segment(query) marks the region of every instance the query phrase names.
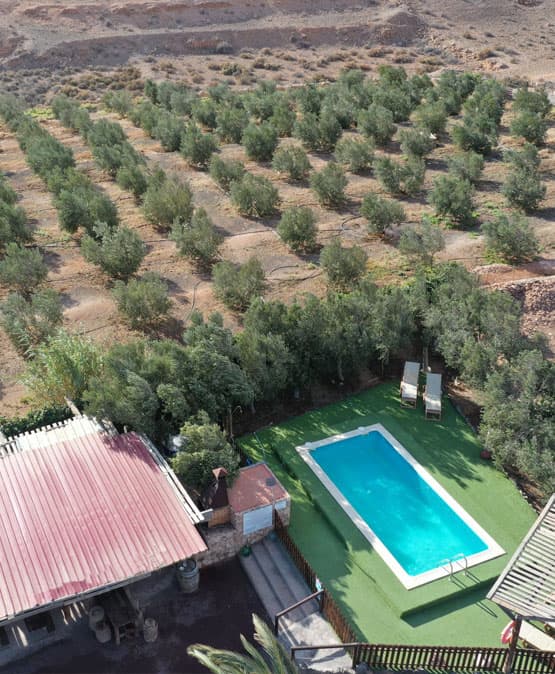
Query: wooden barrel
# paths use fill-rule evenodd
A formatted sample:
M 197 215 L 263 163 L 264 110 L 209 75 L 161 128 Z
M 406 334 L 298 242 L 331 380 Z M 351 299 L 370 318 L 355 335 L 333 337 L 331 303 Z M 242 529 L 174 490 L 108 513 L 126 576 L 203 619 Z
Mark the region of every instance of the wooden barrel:
M 94 631 L 99 623 L 104 620 L 105 613 L 103 607 L 98 605 L 95 605 L 90 608 L 88 616 L 89 616 L 89 625 L 90 629 Z
M 144 620 L 143 631 L 143 635 L 145 642 L 150 643 L 156 641 L 158 636 L 158 625 L 156 620 L 152 618 L 147 618 Z
M 182 563 L 177 568 L 177 579 L 182 592 L 187 593 L 195 592 L 199 586 L 200 575 L 198 566 L 195 560 L 189 559 Z
M 95 635 L 97 640 L 101 643 L 108 643 L 111 639 L 111 629 L 107 621 L 102 620 L 102 621 L 98 623 L 95 629 Z

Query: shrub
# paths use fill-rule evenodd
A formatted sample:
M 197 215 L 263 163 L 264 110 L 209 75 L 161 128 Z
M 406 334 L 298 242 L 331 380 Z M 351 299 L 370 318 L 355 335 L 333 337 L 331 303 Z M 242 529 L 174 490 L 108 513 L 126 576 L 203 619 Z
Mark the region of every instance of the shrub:
M 345 188 L 347 185 L 347 180 L 341 167 L 337 163 L 330 162 L 319 172 L 313 173 L 310 182 L 311 188 L 315 193 L 320 204 L 330 207 L 340 206 L 346 201 Z
M 217 144 L 213 135 L 209 133 L 204 133 L 194 124 L 190 124 L 182 135 L 181 142 L 181 154 L 192 166 L 200 168 L 205 168 L 208 164 L 212 155 L 217 150 Z
M 211 177 L 224 191 L 229 192 L 231 188 L 231 184 L 236 181 L 241 181 L 245 173 L 245 168 L 242 162 L 233 160 L 226 161 L 222 159 L 217 155 L 213 155 L 210 162 L 209 171 Z
M 158 139 L 164 151 L 169 152 L 177 151 L 180 147 L 181 143 L 181 139 L 185 129 L 184 121 L 170 112 L 162 110 L 159 115 L 155 128 L 153 130 L 154 137 Z
M 513 264 L 517 264 L 534 259 L 539 251 L 539 243 L 530 225 L 526 219 L 518 215 L 510 215 L 502 214 L 492 221 L 483 223 L 482 230 L 485 235 L 487 250 L 502 260 Z
M 449 175 L 447 176 L 441 176 L 435 179 L 433 188 L 430 193 L 429 200 L 438 215 L 450 218 L 457 223 L 464 226 L 470 225 L 473 221 L 473 188 L 470 182 Z
M 230 107 L 226 105 L 217 113 L 217 131 L 220 137 L 224 142 L 233 143 L 240 143 L 245 129 L 249 122 L 248 113 L 242 108 L 234 107 Z
M 251 257 L 247 262 L 239 267 L 228 261 L 223 261 L 216 264 L 213 269 L 214 293 L 227 307 L 233 310 L 242 311 L 246 310 L 252 301 L 263 294 L 265 285 L 265 275 L 259 260 L 255 257 Z
M 452 131 L 452 137 L 455 144 L 462 150 L 471 150 L 480 154 L 485 155 L 490 154 L 493 148 L 497 143 L 497 133 L 495 125 L 489 118 L 479 115 L 472 118 L 465 117 L 462 125 L 455 126 Z
M 126 116 L 130 110 L 133 104 L 131 92 L 125 90 L 118 91 L 114 91 L 106 93 L 101 100 L 107 109 L 113 110 L 122 116 Z
M 536 210 L 545 197 L 546 191 L 546 187 L 542 184 L 538 169 L 532 166 L 526 167 L 522 167 L 514 166 L 508 175 L 502 188 L 502 192 L 510 206 L 529 212 Z
M 373 140 L 377 145 L 382 146 L 386 145 L 392 138 L 396 130 L 396 126 L 393 120 L 393 115 L 391 111 L 381 105 L 371 104 L 368 109 L 360 112 L 358 118 L 357 123 L 360 130 L 366 137 Z
M 359 173 L 370 168 L 374 158 L 373 146 L 371 142 L 365 140 L 353 138 L 342 138 L 337 144 L 335 151 L 335 157 L 341 163 L 348 166 L 349 170 L 354 173 Z
M 0 262 L 0 283 L 14 289 L 26 297 L 30 294 L 32 290 L 44 281 L 48 273 L 48 269 L 39 250 L 32 248 L 25 248 L 13 242 L 7 244 L 4 257 Z
M 6 180 L 5 176 L 0 173 L 0 202 L 10 205 L 14 204 L 17 200 L 17 195 L 16 193 Z
M 18 293 L 11 293 L 0 307 L 0 321 L 3 328 L 18 352 L 23 355 L 29 355 L 33 348 L 54 334 L 57 328 L 62 323 L 62 308 L 59 294 L 51 289 L 39 290 L 28 298 Z
M 142 128 L 149 137 L 154 137 L 154 133 L 158 120 L 160 109 L 149 101 L 142 101 L 130 111 L 129 117 L 135 126 L 138 126 Z
M 437 226 L 432 224 L 428 219 L 424 219 L 420 225 L 408 227 L 402 231 L 399 242 L 399 250 L 405 255 L 428 266 L 433 264 L 434 255 L 445 248 L 445 242 L 442 230 Z
M 122 281 L 116 281 L 112 292 L 119 311 L 124 315 L 132 328 L 139 329 L 153 328 L 166 318 L 171 306 L 166 283 L 155 273 L 145 273 L 141 279 L 132 279 L 126 284 Z
M 30 391 L 35 402 L 42 405 L 65 404 L 66 397 L 78 404 L 82 399 L 89 382 L 93 376 L 98 376 L 102 368 L 102 355 L 99 347 L 91 341 L 77 335 L 72 335 L 60 329 L 56 334 L 36 348 L 33 359 L 28 363 L 23 380 Z
M 367 219 L 369 232 L 383 236 L 387 228 L 393 225 L 397 225 L 404 221 L 406 217 L 405 212 L 401 204 L 395 201 L 384 198 L 372 193 L 364 196 L 360 211 L 362 216 Z
M 194 212 L 190 223 L 181 223 L 177 222 L 172 229 L 171 238 L 175 241 L 180 254 L 190 258 L 201 267 L 208 268 L 214 263 L 218 256 L 218 250 L 223 238 L 217 231 L 204 208 L 198 208 Z
M 327 277 L 328 283 L 332 286 L 342 290 L 347 290 L 355 285 L 365 273 L 366 269 L 367 256 L 364 250 L 358 246 L 347 248 L 342 248 L 339 238 L 335 238 L 333 242 L 325 246 L 322 250 L 320 257 L 320 263 Z
M 269 121 L 277 132 L 279 137 L 284 137 L 291 136 L 296 118 L 294 110 L 292 109 L 289 100 L 281 99 L 275 106 Z
M 24 209 L 6 201 L 0 201 L 0 250 L 11 242 L 23 243 L 32 239 L 32 232 L 27 222 L 27 217 Z
M 116 175 L 116 181 L 120 188 L 132 193 L 136 201 L 139 201 L 146 190 L 148 185 L 147 177 L 141 167 L 135 164 L 130 165 L 125 165 L 119 168 Z
M 188 183 L 181 181 L 177 178 L 164 177 L 163 180 L 151 179 L 144 196 L 143 209 L 146 219 L 151 223 L 164 228 L 170 228 L 175 221 L 185 223 L 190 221 L 193 211 L 193 195 Z
M 544 89 L 537 91 L 530 90 L 526 86 L 517 91 L 513 103 L 513 110 L 516 112 L 529 112 L 537 114 L 543 118 L 549 113 L 552 107 L 548 96 Z
M 270 161 L 278 144 L 278 133 L 270 123 L 266 122 L 259 125 L 250 123 L 245 129 L 242 138 L 242 142 L 245 148 L 246 153 L 249 158 L 258 161 Z
M 436 102 L 426 103 L 419 106 L 414 112 L 414 119 L 419 126 L 427 128 L 432 133 L 438 135 L 444 132 L 447 119 L 447 112 L 444 104 L 441 100 Z
M 448 159 L 449 173 L 460 180 L 466 180 L 472 183 L 476 183 L 480 178 L 484 165 L 484 159 L 482 155 L 473 151 L 461 152 Z
M 103 224 L 95 226 L 95 237 L 84 235 L 81 245 L 81 250 L 85 259 L 98 266 L 111 277 L 126 280 L 137 271 L 146 253 L 146 246 L 137 233 L 126 227 L 110 228 Z
M 303 181 L 308 177 L 311 167 L 310 162 L 306 153 L 301 147 L 290 146 L 288 147 L 282 147 L 278 148 L 274 155 L 272 162 L 273 169 L 280 173 L 287 174 L 290 181 Z
M 315 225 L 315 218 L 312 210 L 308 207 L 292 207 L 284 211 L 277 227 L 277 231 L 282 240 L 296 253 L 303 252 L 309 252 L 315 249 L 316 245 L 316 241 L 317 229 Z
M 211 99 L 206 98 L 204 99 L 199 99 L 194 102 L 192 106 L 192 115 L 195 121 L 200 124 L 211 130 L 216 128 L 217 124 L 217 107 L 215 102 Z
M 97 223 L 104 223 L 111 227 L 117 226 L 119 219 L 115 205 L 107 196 L 96 191 L 90 184 L 86 186 L 69 187 L 61 190 L 55 201 L 55 205 L 58 211 L 59 222 L 62 229 L 71 233 L 75 233 L 79 227 L 84 227 L 90 234 Z
M 307 113 L 295 123 L 293 132 L 295 136 L 301 140 L 304 146 L 313 151 L 332 151 L 336 144 L 342 133 L 342 127 L 334 113 L 328 110 L 323 110 L 320 117 L 313 113 Z
M 524 110 L 512 121 L 510 128 L 511 134 L 523 137 L 526 141 L 536 145 L 540 145 L 544 143 L 548 125 L 546 121 L 538 114 L 530 111 Z
M 415 128 L 411 129 L 405 129 L 401 130 L 399 137 L 401 149 L 405 155 L 411 155 L 419 157 L 423 157 L 430 153 L 434 146 L 434 141 L 429 130 L 425 128 Z
M 425 173 L 425 164 L 423 159 L 411 155 L 407 160 L 405 164 L 401 164 L 387 157 L 381 157 L 376 160 L 374 169 L 377 177 L 383 186 L 385 190 L 391 194 L 402 194 L 413 195 L 421 189 L 424 181 Z
M 272 214 L 276 209 L 279 199 L 279 195 L 277 190 L 267 178 L 246 173 L 240 181 L 231 183 L 230 195 L 232 203 L 242 215 L 264 217 Z
M 67 168 L 74 166 L 74 158 L 71 149 L 66 147 L 51 136 L 47 135 L 29 139 L 26 152 L 26 159 L 31 169 L 45 180 L 51 172 L 58 170 L 62 171 Z

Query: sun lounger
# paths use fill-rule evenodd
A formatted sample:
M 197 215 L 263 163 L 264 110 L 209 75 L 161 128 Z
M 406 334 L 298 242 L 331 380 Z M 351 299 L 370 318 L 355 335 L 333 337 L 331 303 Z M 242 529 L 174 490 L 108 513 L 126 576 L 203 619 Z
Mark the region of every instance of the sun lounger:
M 526 621 L 523 621 L 520 629 L 519 637 L 523 642 L 536 649 L 544 651 L 555 651 L 555 639 Z
M 440 419 L 442 410 L 441 393 L 441 383 L 442 379 L 441 374 L 431 373 L 426 373 L 426 385 L 424 394 L 425 412 L 426 419 Z
M 403 376 L 400 387 L 400 392 L 401 402 L 412 406 L 416 407 L 418 391 L 418 381 L 420 369 L 420 363 L 407 361 L 405 362 Z

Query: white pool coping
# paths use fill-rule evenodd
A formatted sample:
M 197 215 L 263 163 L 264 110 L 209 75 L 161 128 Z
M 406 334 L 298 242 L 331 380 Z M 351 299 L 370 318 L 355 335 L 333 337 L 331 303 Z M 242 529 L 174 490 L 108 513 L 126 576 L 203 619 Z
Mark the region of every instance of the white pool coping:
M 487 546 L 486 550 L 466 557 L 466 567 L 468 568 L 503 555 L 505 551 L 460 505 L 439 483 L 397 440 L 383 425 L 378 423 L 367 427 L 360 427 L 352 431 L 332 436 L 316 442 L 309 442 L 296 447 L 297 451 L 318 477 L 334 498 L 404 586 L 409 590 L 438 579 L 465 568 L 464 559 L 445 560 L 444 564 L 428 571 L 414 575 L 408 574 L 386 546 L 354 508 L 311 455 L 312 451 L 320 447 L 360 435 L 365 435 L 377 430 L 404 459 L 408 462 L 425 482 L 432 488 Z

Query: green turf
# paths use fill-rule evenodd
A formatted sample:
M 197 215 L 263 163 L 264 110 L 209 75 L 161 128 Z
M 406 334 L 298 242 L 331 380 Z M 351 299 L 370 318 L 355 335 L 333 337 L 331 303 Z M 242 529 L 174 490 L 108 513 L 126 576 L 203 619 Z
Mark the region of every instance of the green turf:
M 257 460 L 266 460 L 292 496 L 291 535 L 324 584 L 328 587 L 362 638 L 370 642 L 461 645 L 499 645 L 499 635 L 508 619 L 501 609 L 484 599 L 488 587 L 504 566 L 535 518 L 534 512 L 522 498 L 513 483 L 480 456 L 480 445 L 472 430 L 445 398 L 443 404 L 443 418 L 440 422 L 425 421 L 421 405 L 416 410 L 399 406 L 397 384 L 386 383 L 343 401 L 289 420 L 240 439 L 245 452 Z M 296 452 L 297 445 L 378 422 L 384 425 L 508 553 L 501 557 L 473 568 L 474 581 L 458 573 L 456 583 L 445 578 L 410 591 L 406 590 Z

